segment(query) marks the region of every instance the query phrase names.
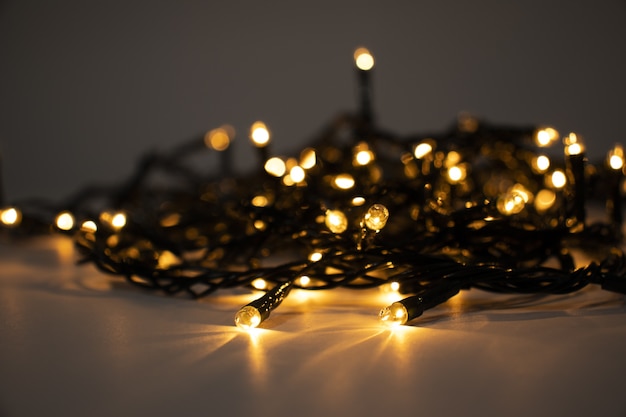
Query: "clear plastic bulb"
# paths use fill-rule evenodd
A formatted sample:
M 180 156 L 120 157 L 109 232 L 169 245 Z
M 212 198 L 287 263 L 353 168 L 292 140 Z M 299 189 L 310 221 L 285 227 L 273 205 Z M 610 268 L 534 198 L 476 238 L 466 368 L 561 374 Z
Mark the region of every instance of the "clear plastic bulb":
M 394 327 L 405 324 L 408 319 L 408 312 L 405 306 L 400 302 L 395 302 L 388 306 L 382 309 L 379 314 L 379 318 L 382 323 L 389 327 Z
M 257 327 L 261 323 L 262 319 L 261 315 L 258 309 L 253 306 L 247 305 L 240 309 L 237 313 L 235 317 L 235 322 L 236 326 L 242 329 L 252 329 Z
M 385 227 L 389 217 L 389 211 L 384 205 L 380 204 L 374 204 L 369 208 L 364 217 L 364 222 L 366 227 L 374 231 L 378 231 Z

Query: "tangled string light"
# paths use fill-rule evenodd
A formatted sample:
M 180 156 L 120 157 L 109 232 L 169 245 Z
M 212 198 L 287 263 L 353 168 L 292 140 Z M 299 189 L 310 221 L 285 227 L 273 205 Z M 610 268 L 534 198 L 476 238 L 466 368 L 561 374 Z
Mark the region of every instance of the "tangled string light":
M 15 236 L 54 231 L 73 235 L 84 263 L 91 263 L 104 272 L 125 277 L 132 284 L 171 295 L 183 293 L 199 298 L 227 288 L 252 287 L 266 291 L 264 296 L 243 307 L 235 316 L 236 325 L 245 328 L 258 327 L 294 288 L 314 290 L 342 287 L 360 289 L 391 285 L 409 297 L 380 310 L 380 320 L 389 325 L 405 324 L 464 289 L 474 288 L 500 293 L 565 294 L 594 283 L 611 292 L 626 293 L 626 264 L 621 242 L 624 154 L 620 144 L 611 150 L 606 161 L 593 165 L 587 162 L 582 141 L 572 132 L 564 138 L 564 157 L 550 157 L 546 150 L 558 144 L 559 132 L 549 127 L 521 127 L 492 125 L 462 114 L 452 128 L 442 133 L 401 136 L 378 128 L 371 109 L 370 78 L 375 59 L 362 47 L 354 53 L 360 93 L 360 112 L 337 116 L 298 157 L 273 156 L 268 146 L 272 137 L 265 123 L 255 122 L 249 135 L 258 152 L 259 168 L 252 172 L 235 176 L 230 169 L 233 129 L 225 125 L 166 152 L 147 155 L 130 178 L 118 187 L 87 187 L 59 205 L 29 200 L 0 210 L 0 223 Z M 219 152 L 222 165 L 220 175 L 208 175 L 193 169 L 188 159 L 202 152 Z M 597 199 L 606 201 L 607 221 L 591 224 L 586 219 L 586 206 Z M 579 267 L 573 258 L 578 251 L 591 261 Z

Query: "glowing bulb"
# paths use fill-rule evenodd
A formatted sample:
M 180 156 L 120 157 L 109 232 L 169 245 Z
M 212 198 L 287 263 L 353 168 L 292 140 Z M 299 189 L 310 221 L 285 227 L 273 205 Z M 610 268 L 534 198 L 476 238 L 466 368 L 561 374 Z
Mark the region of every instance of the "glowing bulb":
M 303 168 L 299 166 L 295 166 L 291 169 L 289 174 L 294 183 L 299 183 L 305 180 L 305 172 Z
M 549 168 L 551 163 L 550 162 L 550 158 L 545 155 L 538 155 L 534 162 L 534 166 L 539 173 L 541 173 L 546 172 Z
M 268 129 L 264 123 L 260 121 L 256 121 L 252 126 L 250 130 L 250 138 L 255 146 L 260 147 L 264 147 L 268 145 L 270 141 L 270 133 Z
M 538 146 L 542 147 L 546 147 L 550 145 L 558 139 L 559 133 L 554 128 L 549 127 L 538 130 L 535 135 L 535 140 Z
M 556 188 L 563 188 L 566 184 L 567 180 L 564 172 L 560 170 L 556 170 L 552 173 L 551 178 L 552 185 Z
M 344 174 L 340 174 L 335 177 L 334 182 L 334 183 L 337 188 L 346 190 L 351 188 L 354 186 L 355 182 L 354 178 L 349 174 L 345 173 Z
M 276 177 L 280 177 L 284 175 L 286 171 L 286 164 L 281 158 L 277 157 L 272 157 L 266 161 L 264 167 L 267 173 Z
M 0 211 L 0 221 L 3 225 L 11 227 L 19 225 L 21 221 L 22 216 L 20 211 L 12 206 L 8 208 Z
M 355 206 L 362 206 L 365 202 L 365 198 L 360 196 L 359 196 L 352 198 L 352 205 Z
M 218 151 L 222 151 L 228 148 L 232 139 L 234 136 L 234 127 L 227 125 L 225 125 L 207 132 L 204 138 L 205 144 L 208 147 L 214 149 Z
M 537 211 L 542 212 L 547 210 L 554 205 L 556 199 L 556 195 L 553 191 L 546 189 L 542 189 L 537 193 L 534 204 Z
M 380 204 L 374 204 L 369 208 L 364 217 L 364 222 L 366 227 L 370 229 L 375 231 L 379 231 L 384 228 L 388 220 L 389 216 L 389 211 L 384 205 Z
M 497 207 L 500 212 L 505 215 L 517 214 L 523 210 L 525 206 L 526 202 L 522 195 L 520 193 L 512 192 L 508 192 L 502 197 L 498 200 Z
M 322 252 L 317 251 L 313 251 L 309 256 L 308 259 L 313 262 L 317 262 L 322 259 L 323 255 Z
M 584 151 L 584 147 L 581 143 L 577 142 L 576 142 L 569 144 L 565 149 L 565 153 L 568 155 L 579 155 L 583 153 Z
M 390 289 L 395 292 L 399 291 L 400 287 L 400 283 L 396 281 L 394 281 L 390 283 Z
M 336 233 L 343 233 L 347 229 L 348 223 L 347 218 L 343 212 L 338 210 L 327 210 L 325 214 L 325 224 L 331 232 Z
M 303 169 L 307 170 L 312 168 L 316 165 L 317 159 L 316 153 L 314 149 L 310 148 L 306 148 L 301 152 L 300 157 L 300 165 Z
M 424 157 L 428 154 L 432 152 L 433 148 L 431 144 L 426 142 L 422 142 L 416 146 L 414 150 L 414 154 L 415 158 L 420 159 Z
M 365 48 L 361 47 L 355 50 L 354 54 L 354 58 L 357 68 L 363 71 L 367 71 L 371 70 L 374 66 L 374 59 L 369 50 Z
M 97 227 L 96 223 L 90 220 L 86 220 L 88 221 L 84 221 L 81 225 L 81 230 L 85 232 L 89 232 L 94 233 L 97 231 Z
M 580 139 L 576 133 L 571 132 L 567 136 L 563 138 L 563 143 L 567 146 L 577 143 L 580 143 Z
M 305 275 L 303 276 L 301 276 L 298 281 L 299 281 L 299 285 L 302 287 L 306 287 L 307 286 L 311 283 L 311 278 Z
M 256 307 L 248 305 L 240 309 L 236 314 L 235 318 L 235 322 L 236 326 L 242 329 L 246 330 L 256 328 L 261 323 L 262 319 L 261 315 L 259 311 Z
M 265 207 L 267 206 L 269 201 L 268 200 L 266 196 L 260 195 L 258 195 L 254 197 L 251 202 L 253 206 L 258 207 Z
M 450 181 L 450 182 L 455 183 L 459 182 L 465 179 L 466 175 L 466 173 L 465 169 L 460 166 L 455 165 L 449 168 L 447 174 Z
M 408 319 L 408 312 L 406 308 L 402 303 L 398 302 L 394 302 L 389 306 L 382 309 L 379 314 L 379 318 L 381 322 L 387 326 L 391 327 L 395 327 L 406 323 Z
M 258 290 L 265 290 L 268 288 L 268 284 L 264 279 L 260 278 L 255 278 L 251 283 L 252 287 Z
M 117 212 L 111 219 L 111 225 L 114 229 L 118 230 L 122 228 L 126 225 L 127 219 L 125 214 L 120 212 Z
M 618 144 L 609 152 L 608 161 L 610 167 L 615 170 L 621 170 L 624 166 L 624 151 L 621 145 Z
M 69 211 L 65 211 L 58 214 L 55 220 L 56 227 L 61 230 L 67 231 L 71 230 L 74 226 L 75 220 L 73 215 Z

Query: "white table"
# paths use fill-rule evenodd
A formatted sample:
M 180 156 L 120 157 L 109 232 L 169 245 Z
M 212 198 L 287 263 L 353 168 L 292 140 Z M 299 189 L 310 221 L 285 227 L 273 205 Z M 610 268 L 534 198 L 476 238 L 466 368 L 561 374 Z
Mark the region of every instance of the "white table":
M 409 326 L 390 331 L 379 326 L 376 312 L 387 303 L 379 290 L 355 291 L 293 292 L 256 333 L 243 332 L 232 325 L 235 311 L 255 296 L 246 292 L 223 294 L 197 301 L 138 290 L 121 279 L 100 273 L 91 266 L 76 266 L 71 240 L 58 237 L 0 243 L 0 416 L 158 416 L 191 415 L 214 416 L 475 416 L 626 416 L 626 310 L 623 297 L 593 288 L 573 295 L 545 298 L 495 295 L 476 291 L 464 292 Z

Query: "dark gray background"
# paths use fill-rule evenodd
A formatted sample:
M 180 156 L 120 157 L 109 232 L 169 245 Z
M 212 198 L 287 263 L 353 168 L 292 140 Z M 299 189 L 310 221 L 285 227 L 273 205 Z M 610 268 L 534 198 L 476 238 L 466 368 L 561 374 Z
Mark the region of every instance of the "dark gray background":
M 264 120 L 274 132 L 273 153 L 286 153 L 299 149 L 334 113 L 355 108 L 355 83 L 351 51 L 363 44 L 375 53 L 375 105 L 381 125 L 403 133 L 445 128 L 462 109 L 500 123 L 550 123 L 565 133 L 571 130 L 584 135 L 591 157 L 600 157 L 615 142 L 624 142 L 626 3 L 622 0 L 570 1 L 356 1 L 276 2 L 254 1 L 78 1 L 0 1 L 0 141 L 8 199 L 36 196 L 59 198 L 86 182 L 118 180 L 128 175 L 137 157 L 148 149 L 166 150 L 178 141 L 223 123 L 232 123 L 240 133 L 235 148 L 239 167 L 252 163 L 246 131 L 254 119 Z

